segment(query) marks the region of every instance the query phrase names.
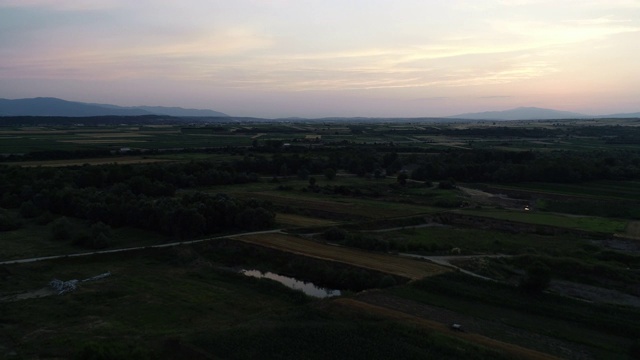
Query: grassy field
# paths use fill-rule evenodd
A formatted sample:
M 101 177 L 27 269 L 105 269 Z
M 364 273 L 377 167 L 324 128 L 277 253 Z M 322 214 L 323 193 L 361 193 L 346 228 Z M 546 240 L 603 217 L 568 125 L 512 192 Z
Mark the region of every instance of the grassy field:
M 437 227 L 423 227 L 425 228 L 408 229 L 379 233 L 370 233 L 366 236 L 375 236 L 393 243 L 395 248 L 415 249 L 419 252 L 437 254 L 450 254 L 451 249 L 458 248 L 461 254 L 518 254 L 529 251 L 544 253 L 551 251 L 555 253 L 574 251 L 589 242 L 585 240 L 566 236 L 561 238 L 549 236 L 523 233 L 516 234 L 490 230 L 467 228 Z
M 343 219 L 349 219 L 355 217 L 362 219 L 376 219 L 411 216 L 421 214 L 431 214 L 437 212 L 437 209 L 421 206 L 377 200 L 354 198 L 339 196 L 316 196 L 308 194 L 289 192 L 270 191 L 258 192 L 248 192 L 236 191 L 234 188 L 233 194 L 245 198 L 250 198 L 272 202 L 274 204 L 285 207 L 303 209 L 301 213 L 313 213 L 313 211 L 318 211 L 336 216 Z
M 446 184 L 498 180 L 502 164 L 521 164 L 518 152 L 533 150 L 538 159 L 561 159 L 569 153 L 554 150 L 600 151 L 593 169 L 610 162 L 629 165 L 602 167 L 604 174 L 633 174 L 633 167 L 622 148 L 638 149 L 637 144 L 607 144 L 614 136 L 576 136 L 572 129 L 578 122 L 516 122 L 505 126 L 484 122 L 471 124 L 351 123 L 244 123 L 186 126 L 98 126 L 7 128 L 0 132 L 0 154 L 61 150 L 68 153 L 36 154 L 31 158 L 91 156 L 74 150 L 110 150 L 114 155 L 122 148 L 159 150 L 99 158 L 14 162 L 10 166 L 63 166 L 122 164 L 129 168 L 150 162 L 209 160 L 170 175 L 159 164 L 148 170 L 151 183 L 160 178 L 177 189 L 175 198 L 194 202 L 192 210 L 204 205 L 184 194 L 193 192 L 224 193 L 241 200 L 259 199 L 255 204 L 276 214 L 274 228 L 307 235 L 297 236 L 278 231 L 235 236 L 159 249 L 147 247 L 175 240 L 147 231 L 125 228 L 111 228 L 109 249 L 148 246 L 141 250 L 0 266 L 0 355 L 17 353 L 16 358 L 97 358 L 110 352 L 112 358 L 277 359 L 469 359 L 624 359 L 640 333 L 638 308 L 607 305 L 608 298 L 576 295 L 594 302 L 580 301 L 546 292 L 525 292 L 516 286 L 536 267 L 550 273 L 549 290 L 568 295 L 576 289 L 638 297 L 639 180 L 575 183 L 478 184 L 478 188 L 533 200 L 505 199 L 480 191 L 438 188 L 444 179 Z M 0 189 L 6 230 L 0 233 L 0 261 L 95 251 L 71 245 L 79 236 L 53 242 L 51 223 L 57 216 L 27 218 L 37 193 L 48 189 L 36 181 L 24 186 L 34 169 L 9 168 Z M 275 272 L 343 291 L 339 298 L 316 300 L 269 280 L 251 278 L 237 273 L 241 268 Z M 537 235 L 542 226 L 513 226 L 503 231 L 485 229 L 471 221 L 460 227 L 438 224 L 450 212 L 487 218 L 597 232 L 595 238 L 579 238 L 579 231 L 559 231 L 560 235 Z M 108 271 L 113 275 L 97 281 L 81 283 L 78 291 L 61 296 L 52 295 L 47 283 L 52 279 L 83 279 Z M 247 175 L 248 183 L 211 186 L 195 167 L 216 171 L 223 162 L 222 172 Z M 417 177 L 434 181 L 401 181 L 399 169 L 430 169 Z M 448 256 L 434 259 L 449 266 L 396 255 L 404 252 L 428 256 Z M 77 236 L 92 229 L 88 221 L 69 219 Z M 107 193 L 121 185 L 134 186 L 136 182 L 125 179 L 95 191 Z M 76 180 L 59 175 L 61 192 L 73 188 Z M 143 192 L 142 198 L 153 206 L 170 204 Z M 245 218 L 228 220 L 239 233 Z M 339 171 L 331 181 L 323 174 L 328 167 Z M 496 280 L 483 282 L 466 274 L 470 272 Z M 314 186 L 300 169 L 313 169 Z M 466 332 L 454 332 L 449 326 L 461 322 Z M 193 211 L 175 211 L 170 217 L 193 215 Z M 374 178 L 384 170 L 393 176 Z M 578 212 L 593 207 L 601 212 Z M 521 210 L 531 200 L 531 211 Z M 232 162 L 250 160 L 238 167 Z M 273 176 L 277 167 L 284 176 Z M 207 224 L 220 220 L 205 218 Z
M 0 154 L 19 153 L 27 153 L 35 151 L 68 150 L 89 150 L 93 149 L 116 150 L 125 147 L 136 149 L 198 148 L 205 147 L 240 146 L 252 145 L 250 136 L 242 134 L 235 134 L 227 131 L 220 133 L 182 132 L 180 126 L 166 127 L 157 129 L 149 127 L 114 126 L 116 127 L 83 127 L 22 129 L 6 130 L 0 132 Z
M 1 345 L 11 346 L 27 357 L 67 357 L 80 351 L 89 340 L 109 344 L 120 344 L 127 348 L 136 347 L 150 358 L 160 355 L 163 341 L 168 338 L 194 336 L 203 331 L 225 328 L 243 322 L 266 317 L 305 302 L 304 298 L 281 287 L 233 273 L 168 263 L 163 254 L 150 256 L 137 253 L 126 255 L 98 257 L 92 259 L 28 264 L 12 267 L 10 280 L 4 276 L 8 286 L 3 286 L 3 291 L 28 292 L 45 286 L 53 277 L 65 280 L 86 278 L 109 271 L 113 275 L 102 280 L 80 284 L 80 290 L 71 294 L 4 303 L 0 308 L 0 316 L 3 320 Z
M 593 182 L 577 184 L 556 184 L 534 183 L 528 183 L 504 185 L 491 185 L 492 188 L 499 189 L 525 191 L 544 194 L 557 194 L 571 196 L 577 196 L 587 198 L 593 198 L 617 200 L 635 200 L 640 201 L 640 182 L 636 181 L 601 181 L 597 182 Z
M 310 217 L 301 216 L 299 215 L 278 213 L 276 216 L 276 222 L 278 226 L 287 227 L 309 227 L 328 226 L 336 224 L 336 222 L 327 220 Z
M 623 232 L 628 221 L 608 218 L 580 216 L 573 216 L 560 214 L 537 212 L 521 212 L 501 210 L 496 210 L 482 209 L 480 210 L 457 210 L 459 213 L 472 215 L 533 224 L 545 225 L 605 233 L 614 233 Z
M 474 353 L 476 359 L 507 359 L 502 348 L 491 350 L 485 348 L 490 342 L 481 343 L 441 329 L 434 330 L 418 323 L 423 320 L 407 322 L 405 317 L 391 316 L 362 307 L 350 308 L 348 302 L 332 304 L 332 300 L 314 300 L 274 282 L 252 278 L 215 266 L 205 261 L 190 247 L 159 250 L 144 250 L 134 253 L 80 258 L 16 265 L 9 272 L 0 272 L 3 279 L 3 293 L 27 295 L 45 286 L 53 277 L 65 280 L 87 278 L 110 270 L 111 276 L 95 281 L 81 283 L 78 290 L 64 295 L 53 295 L 1 303 L 0 314 L 2 321 L 0 348 L 4 353 L 16 353 L 25 358 L 100 358 L 110 354 L 111 358 L 162 359 L 188 358 L 269 359 L 387 359 L 401 354 L 408 359 L 420 359 L 426 356 L 442 359 L 458 359 L 466 354 Z
M 455 337 L 482 347 L 492 349 L 506 357 L 511 358 L 537 360 L 551 360 L 560 358 L 555 356 L 523 347 L 489 338 L 478 334 L 472 334 L 461 332 L 455 333 L 451 331 L 450 327 L 444 324 L 417 316 L 383 307 L 374 305 L 351 299 L 338 299 L 331 304 L 337 311 L 346 312 L 346 311 L 364 314 L 373 314 L 384 318 L 388 318 L 414 325 L 423 329 L 427 332 L 435 332 Z
M 71 245 L 70 241 L 56 241 L 52 239 L 52 233 L 50 225 L 45 225 L 39 224 L 34 219 L 24 224 L 19 230 L 6 231 L 1 233 L 2 237 L 2 245 L 0 248 L 0 261 L 46 256 L 62 255 L 76 253 L 91 252 L 95 250 L 92 250 Z M 144 246 L 156 244 L 164 242 L 168 240 L 166 237 L 160 234 L 139 229 L 122 227 L 124 228 L 120 228 L 112 229 L 110 248 Z M 70 218 L 69 220 L 75 227 L 79 231 L 89 231 L 90 225 L 86 221 Z
M 427 278 L 410 286 L 388 290 L 391 294 L 420 303 L 432 305 L 452 310 L 459 314 L 465 314 L 479 322 L 473 331 L 510 342 L 515 342 L 529 348 L 539 348 L 546 352 L 562 354 L 566 350 L 543 337 L 554 338 L 572 345 L 564 346 L 574 352 L 572 356 L 566 353 L 563 357 L 580 358 L 579 352 L 589 352 L 596 358 L 611 359 L 626 359 L 628 349 L 632 343 L 633 335 L 637 330 L 637 324 L 634 320 L 639 315 L 636 309 L 597 305 L 547 294 L 543 294 L 533 297 L 529 294 L 519 292 L 517 288 L 467 277 L 454 273 L 448 273 L 437 277 Z
M 305 256 L 344 263 L 412 279 L 419 279 L 428 276 L 432 276 L 449 270 L 443 267 L 426 262 L 403 258 L 384 254 L 374 253 L 324 244 L 284 234 L 266 234 L 235 237 L 236 240 L 268 247 Z

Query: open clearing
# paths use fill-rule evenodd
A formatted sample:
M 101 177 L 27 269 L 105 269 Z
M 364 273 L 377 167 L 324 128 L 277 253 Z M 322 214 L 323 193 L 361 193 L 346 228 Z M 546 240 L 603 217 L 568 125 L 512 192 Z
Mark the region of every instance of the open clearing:
M 420 279 L 427 276 L 431 276 L 450 271 L 448 268 L 426 262 L 383 254 L 363 251 L 337 246 L 328 245 L 283 234 L 267 234 L 263 235 L 252 235 L 237 237 L 233 239 L 314 258 L 339 262 L 412 279 Z

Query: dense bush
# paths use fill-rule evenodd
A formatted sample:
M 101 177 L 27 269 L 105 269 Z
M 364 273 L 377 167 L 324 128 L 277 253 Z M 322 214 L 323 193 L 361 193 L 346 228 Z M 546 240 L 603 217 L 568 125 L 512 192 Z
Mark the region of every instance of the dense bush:
M 8 231 L 15 230 L 19 229 L 22 225 L 22 221 L 16 216 L 10 212 L 4 209 L 0 209 L 0 231 Z
M 519 285 L 521 289 L 529 293 L 534 294 L 540 293 L 546 289 L 549 285 L 551 280 L 551 274 L 550 270 L 547 266 L 543 264 L 538 262 L 530 266 L 527 270 L 525 276 L 521 281 Z

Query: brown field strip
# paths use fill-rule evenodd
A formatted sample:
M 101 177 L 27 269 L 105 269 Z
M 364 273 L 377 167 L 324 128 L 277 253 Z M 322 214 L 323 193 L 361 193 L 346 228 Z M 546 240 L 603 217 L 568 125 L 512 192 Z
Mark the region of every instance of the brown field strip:
M 627 226 L 625 230 L 625 234 L 623 235 L 636 239 L 640 239 L 640 221 L 630 221 Z
M 552 355 L 497 340 L 473 333 L 455 332 L 450 329 L 446 325 L 433 321 L 411 315 L 406 313 L 391 309 L 362 302 L 354 299 L 346 298 L 341 298 L 330 301 L 329 309 L 335 311 L 346 311 L 350 314 L 357 313 L 372 314 L 386 318 L 396 320 L 415 325 L 427 330 L 445 334 L 445 335 L 458 338 L 467 342 L 475 344 L 511 355 L 516 359 L 545 360 L 550 360 L 561 359 Z
M 113 133 L 99 132 L 97 133 L 85 133 L 79 134 L 79 136 L 95 138 L 116 138 L 141 137 L 149 137 L 150 135 L 143 134 L 136 132 L 119 132 Z
M 145 140 L 133 140 L 124 138 L 110 139 L 99 139 L 95 139 L 85 140 L 58 140 L 58 142 L 66 143 L 83 144 L 107 144 L 128 143 L 137 143 L 148 142 Z
M 328 220 L 315 218 L 291 214 L 278 213 L 276 216 L 276 222 L 285 226 L 304 227 L 327 226 L 336 224 L 336 222 Z
M 418 279 L 439 274 L 450 271 L 450 269 L 432 263 L 378 253 L 369 252 L 343 247 L 324 244 L 284 234 L 272 234 L 250 235 L 233 237 L 233 239 L 248 243 L 259 245 L 279 250 L 309 257 L 349 264 L 359 267 L 413 279 Z

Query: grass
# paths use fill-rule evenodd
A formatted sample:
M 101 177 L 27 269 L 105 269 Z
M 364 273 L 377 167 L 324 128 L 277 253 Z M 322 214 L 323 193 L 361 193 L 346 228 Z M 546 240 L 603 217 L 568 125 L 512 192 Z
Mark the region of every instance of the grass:
M 640 221 L 633 221 L 628 224 L 625 230 L 625 235 L 631 237 L 640 239 Z
M 298 305 L 303 298 L 276 285 L 232 273 L 175 264 L 172 250 L 158 256 L 148 256 L 140 254 L 114 255 L 86 259 L 16 265 L 11 268 L 11 289 L 24 291 L 33 290 L 45 285 L 53 276 L 64 280 L 85 278 L 110 270 L 113 275 L 102 280 L 82 284 L 77 292 L 64 295 L 6 303 L 0 307 L 0 316 L 3 320 L 3 332 L 15 340 L 10 345 L 24 357 L 69 357 L 79 350 L 83 341 L 92 340 L 108 342 L 113 341 L 135 344 L 158 351 L 164 338 L 224 328 L 252 319 L 260 318 Z
M 231 146 L 246 146 L 251 145 L 251 138 L 247 135 L 237 135 L 226 133 L 213 135 L 181 133 L 179 126 L 164 128 L 160 131 L 151 129 L 126 126 L 118 127 L 93 128 L 89 127 L 77 128 L 69 127 L 57 129 L 53 128 L 45 128 L 33 130 L 17 130 L 3 131 L 0 135 L 2 142 L 0 149 L 0 154 L 9 153 L 27 153 L 37 151 L 60 150 L 112 149 L 122 147 L 158 149 L 179 148 L 193 148 Z
M 434 332 L 459 339 L 469 344 L 473 344 L 482 348 L 488 348 L 498 352 L 492 356 L 499 357 L 501 355 L 509 358 L 528 359 L 558 359 L 557 357 L 537 351 L 529 349 L 516 345 L 489 338 L 478 334 L 458 332 L 453 334 L 447 325 L 423 318 L 398 311 L 366 303 L 351 299 L 338 299 L 331 304 L 335 307 L 342 307 L 342 311 L 373 314 L 385 318 L 389 318 L 419 327 L 430 333 Z
M 523 233 L 515 234 L 491 230 L 468 228 L 434 227 L 410 229 L 372 234 L 370 236 L 377 236 L 394 244 L 394 248 L 400 249 L 404 247 L 408 250 L 417 250 L 428 253 L 448 253 L 452 248 L 459 248 L 462 254 L 520 254 L 534 250 L 543 253 L 548 251 L 559 252 L 570 252 L 581 247 L 587 241 L 570 237 L 561 238 L 549 236 Z
M 277 226 L 290 227 L 305 227 L 328 226 L 335 224 L 337 222 L 321 219 L 291 214 L 278 213 L 276 216 L 276 220 Z
M 82 283 L 76 292 L 4 303 L 0 307 L 3 335 L 0 339 L 0 346 L 5 352 L 14 351 L 22 358 L 73 358 L 81 354 L 118 353 L 123 358 L 152 358 L 156 359 L 218 357 L 233 359 L 263 358 L 268 359 L 342 359 L 385 359 L 402 354 L 405 359 L 421 359 L 427 357 L 442 359 L 458 359 L 472 352 L 477 359 L 504 359 L 500 352 L 469 341 L 434 331 L 400 317 L 390 317 L 362 307 L 350 308 L 342 303 L 332 304 L 331 300 L 312 300 L 297 292 L 270 281 L 260 280 L 223 270 L 201 259 L 196 251 L 189 247 L 158 250 L 142 250 L 134 253 L 102 255 L 83 259 L 79 258 L 15 265 L 0 274 L 4 281 L 3 292 L 23 292 L 40 288 L 54 277 L 65 280 L 86 278 L 110 270 L 113 275 L 97 281 Z
M 597 198 L 615 200 L 640 200 L 640 182 L 636 181 L 600 181 L 577 184 L 558 184 L 536 183 L 511 184 L 507 185 L 491 185 L 492 188 L 500 189 L 526 191 L 547 194 L 556 194 L 589 198 Z
M 348 197 L 297 192 L 266 191 L 244 192 L 234 188 L 232 192 L 234 195 L 246 198 L 251 198 L 268 201 L 280 206 L 301 209 L 302 213 L 312 213 L 316 211 L 329 214 L 333 214 L 343 219 L 350 218 L 378 219 L 394 217 L 401 217 L 422 214 L 430 214 L 438 211 L 429 207 L 391 202 L 386 201 Z
M 520 292 L 517 288 L 467 277 L 456 273 L 449 273 L 439 276 L 425 279 L 406 287 L 401 287 L 388 290 L 394 295 L 422 303 L 438 306 L 488 321 L 497 322 L 535 334 L 540 334 L 577 344 L 582 347 L 588 347 L 599 358 L 625 358 L 627 349 L 634 334 L 638 331 L 635 319 L 638 315 L 637 310 L 593 304 L 546 294 L 534 296 Z M 508 341 L 509 333 L 503 329 L 487 335 Z M 536 341 L 534 335 L 522 344 L 529 347 Z
M 0 249 L 0 261 L 46 256 L 60 255 L 77 253 L 90 252 L 94 250 L 73 246 L 69 241 L 56 241 L 52 240 L 52 234 L 49 225 L 38 224 L 36 220 L 28 220 L 20 229 L 11 231 L 1 232 Z M 161 243 L 169 240 L 165 236 L 149 231 L 132 228 L 125 227 L 112 229 L 110 248 L 144 246 Z M 69 218 L 70 222 L 74 225 L 77 231 L 89 231 L 90 225 L 88 222 L 77 219 Z
M 533 224 L 554 226 L 558 227 L 613 234 L 614 233 L 623 232 L 628 221 L 608 218 L 581 216 L 572 216 L 559 214 L 538 212 L 519 212 L 503 210 L 494 210 L 482 209 L 480 210 L 457 210 L 457 212 L 464 214 L 472 215 Z

